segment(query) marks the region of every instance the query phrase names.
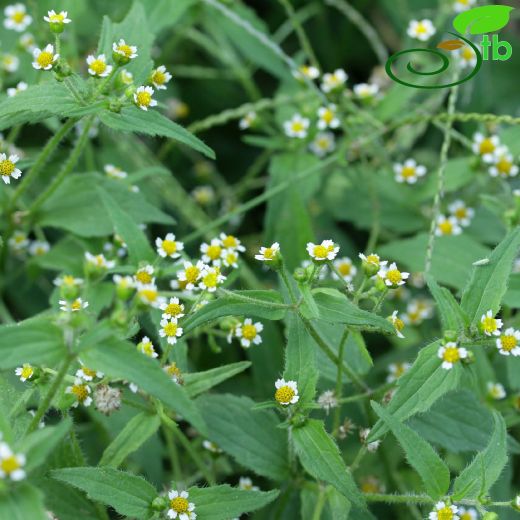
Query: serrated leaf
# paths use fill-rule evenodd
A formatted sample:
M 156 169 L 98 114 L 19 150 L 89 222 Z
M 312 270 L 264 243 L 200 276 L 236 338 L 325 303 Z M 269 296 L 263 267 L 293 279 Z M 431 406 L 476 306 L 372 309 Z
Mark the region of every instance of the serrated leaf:
M 449 469 L 432 447 L 431 445 L 410 428 L 402 423 L 387 412 L 377 402 L 371 401 L 372 407 L 377 414 L 384 422 L 391 431 L 404 451 L 409 464 L 415 469 L 420 476 L 427 492 L 433 499 L 437 499 L 445 495 L 448 490 L 450 483 L 450 474 Z
M 187 393 L 190 397 L 194 397 L 208 390 L 234 376 L 242 372 L 251 366 L 251 362 L 247 361 L 243 361 L 218 367 L 205 371 L 193 373 L 189 373 L 183 376 L 184 380 L 184 387 Z
M 489 5 L 485 6 L 476 7 L 460 13 L 453 19 L 453 26 L 459 33 L 464 34 L 469 33 L 475 35 L 498 31 L 508 24 L 512 7 L 505 5 Z
M 77 467 L 79 468 L 64 468 L 51 471 L 51 476 L 54 478 L 86 492 L 91 499 L 101 502 L 114 508 L 118 513 L 141 520 L 151 517 L 151 503 L 157 495 L 156 489 L 143 478 L 111 468 Z

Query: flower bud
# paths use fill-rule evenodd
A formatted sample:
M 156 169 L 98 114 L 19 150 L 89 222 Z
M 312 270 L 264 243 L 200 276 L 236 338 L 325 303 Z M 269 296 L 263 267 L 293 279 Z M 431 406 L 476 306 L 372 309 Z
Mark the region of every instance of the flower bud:
M 168 501 L 166 497 L 157 496 L 152 502 L 151 506 L 154 511 L 161 511 L 167 508 L 168 504 Z
M 301 282 L 306 282 L 308 279 L 308 274 L 306 270 L 306 269 L 300 267 L 294 270 L 293 277 L 297 282 L 303 283 Z
M 444 333 L 443 341 L 446 343 L 449 342 L 457 342 L 458 338 L 458 335 L 456 331 L 452 330 L 446 330 Z

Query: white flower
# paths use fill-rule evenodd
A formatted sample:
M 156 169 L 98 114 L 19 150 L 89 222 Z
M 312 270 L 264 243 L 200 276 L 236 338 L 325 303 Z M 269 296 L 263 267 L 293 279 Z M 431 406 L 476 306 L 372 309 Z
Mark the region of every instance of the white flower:
M 25 455 L 21 454 L 14 454 L 8 444 L 4 442 L 0 442 L 0 479 L 6 479 L 8 478 L 13 481 L 18 481 L 23 480 L 26 476 L 26 472 L 22 469 L 26 461 Z
M 402 376 L 405 372 L 409 370 L 411 366 L 411 364 L 407 362 L 398 363 L 391 363 L 388 367 L 389 373 L 386 380 L 390 383 L 395 381 Z
M 154 273 L 154 269 L 152 265 L 145 265 L 137 270 L 137 271 L 134 275 L 134 281 L 137 286 L 144 285 L 146 286 L 155 283 Z
M 83 301 L 82 298 L 77 298 L 70 302 L 66 300 L 59 300 L 60 310 L 67 312 L 78 312 L 82 310 L 87 308 L 89 304 L 87 301 Z
M 453 367 L 455 363 L 461 361 L 459 360 L 464 359 L 469 355 L 466 349 L 462 347 L 458 347 L 456 342 L 448 342 L 441 346 L 438 350 L 438 357 L 443 360 L 442 364 L 442 368 L 449 370 Z
M 19 159 L 19 155 L 10 155 L 9 157 L 4 153 L 0 153 L 0 174 L 5 184 L 10 184 L 11 178 L 15 179 L 19 179 L 22 174 L 22 171 L 16 167 L 16 163 Z
M 396 287 L 405 284 L 405 280 L 409 277 L 409 272 L 402 272 L 398 270 L 395 262 L 392 262 L 389 267 L 383 266 L 381 263 L 381 267 L 377 275 L 384 280 L 385 284 L 390 287 Z
M 453 216 L 447 217 L 443 215 L 438 215 L 435 232 L 436 236 L 458 235 L 462 233 L 462 229 L 459 225 L 459 222 L 457 218 Z
M 496 149 L 500 146 L 500 141 L 498 136 L 494 135 L 489 137 L 485 137 L 482 133 L 476 132 L 473 137 L 473 142 L 472 149 L 475 154 L 480 155 L 483 161 L 487 163 L 490 163 L 494 161 L 494 153 Z
M 88 251 L 84 253 L 87 263 L 99 269 L 112 269 L 115 265 L 115 261 L 111 260 L 110 261 L 105 258 L 103 254 L 93 255 Z
M 183 330 L 178 324 L 177 319 L 169 319 L 163 318 L 160 322 L 161 328 L 159 331 L 160 336 L 166 339 L 169 344 L 175 344 L 178 337 L 182 336 Z
M 476 4 L 476 0 L 454 0 L 453 6 L 454 10 L 454 11 L 458 13 L 469 9 Z M 465 520 L 470 520 L 468 519 L 462 519 Z
M 72 394 L 76 399 L 75 403 L 71 406 L 76 407 L 81 404 L 87 407 L 92 403 L 92 398 L 90 397 L 91 389 L 83 380 L 79 378 L 75 378 L 74 384 L 66 388 L 65 392 L 68 394 Z
M 310 151 L 319 157 L 322 157 L 335 150 L 335 135 L 331 132 L 319 132 L 315 137 L 309 145 Z
M 168 233 L 164 239 L 158 237 L 155 242 L 156 246 L 157 252 L 160 256 L 164 258 L 168 257 L 174 259 L 179 257 L 181 253 L 178 253 L 184 249 L 184 244 L 181 242 L 175 240 L 175 235 L 172 233 Z
M 71 22 L 71 19 L 68 18 L 68 12 L 66 11 L 62 11 L 58 13 L 57 13 L 53 10 L 49 10 L 47 16 L 44 16 L 44 21 L 45 21 L 52 24 L 67 24 Z
M 391 316 L 388 318 L 395 328 L 396 334 L 399 338 L 404 338 L 404 336 L 401 331 L 403 330 L 404 326 L 404 321 L 398 317 L 398 311 L 394 310 Z
M 54 46 L 51 44 L 49 44 L 42 50 L 36 47 L 33 52 L 34 61 L 32 63 L 33 67 L 38 70 L 50 70 L 58 59 L 60 54 L 54 54 Z
M 473 209 L 467 206 L 461 199 L 456 200 L 447 207 L 451 215 L 457 219 L 458 223 L 462 226 L 466 227 L 470 225 L 472 219 L 475 213 Z
M 324 130 L 328 128 L 334 129 L 340 127 L 340 122 L 336 115 L 337 110 L 337 106 L 334 104 L 329 104 L 328 106 L 319 108 L 317 113 L 318 117 L 318 121 L 317 126 L 320 130 Z
M 488 394 L 492 399 L 496 400 L 500 400 L 505 398 L 506 396 L 506 392 L 503 385 L 499 383 L 488 382 L 487 385 Z
M 474 68 L 477 63 L 477 56 L 473 48 L 468 45 L 466 45 L 457 49 L 456 49 L 454 53 L 457 57 L 459 61 L 460 66 L 463 68 Z
M 4 10 L 5 18 L 4 23 L 4 27 L 19 32 L 23 32 L 32 22 L 32 17 L 27 14 L 25 5 L 21 3 L 17 3 L 12 5 L 6 6 Z
M 314 260 L 319 261 L 334 260 L 339 252 L 339 247 L 331 240 L 325 240 L 320 244 L 315 244 L 311 242 L 307 243 L 306 249 L 308 253 Z
M 131 85 L 133 82 L 133 74 L 125 69 L 122 69 L 119 74 L 119 77 L 121 81 L 124 85 Z
M 165 66 L 161 65 L 152 71 L 150 78 L 151 82 L 157 90 L 163 90 L 167 89 L 166 84 L 171 80 L 172 76 L 168 71 L 167 73 Z
M 211 452 L 211 453 L 218 454 L 222 453 L 222 449 L 215 443 L 206 439 L 202 442 L 202 446 L 207 450 Z
M 27 234 L 21 231 L 15 231 L 11 237 L 8 242 L 9 246 L 16 252 L 21 252 L 30 244 Z
M 329 410 L 338 406 L 338 401 L 333 390 L 325 390 L 319 397 L 317 402 L 319 406 L 325 410 L 328 415 Z
M 75 278 L 74 276 L 70 275 L 62 275 L 62 276 L 55 278 L 53 283 L 58 287 L 62 287 L 63 286 L 71 288 L 78 287 L 82 285 L 84 280 L 80 278 Z
M 255 121 L 257 120 L 257 116 L 256 112 L 252 111 L 250 111 L 243 117 L 239 120 L 239 127 L 242 131 L 243 130 L 247 129 L 254 125 Z
M 429 516 L 429 520 L 460 520 L 459 514 L 457 514 L 459 510 L 457 506 L 453 505 L 447 505 L 445 502 L 441 501 L 436 503 L 434 511 L 430 512 Z
M 194 503 L 188 501 L 190 495 L 185 491 L 179 492 L 175 490 L 170 490 L 168 493 L 169 503 L 169 507 L 167 511 L 167 515 L 169 519 L 190 520 L 196 520 L 195 506 Z
M 277 258 L 280 252 L 280 248 L 279 243 L 275 242 L 269 247 L 261 247 L 258 254 L 255 255 L 255 259 L 261 261 L 271 261 Z
M 127 59 L 133 59 L 138 56 L 137 52 L 137 48 L 138 47 L 126 44 L 125 40 L 120 39 L 118 43 L 114 42 L 112 48 L 113 48 L 113 52 Z
M 32 241 L 29 247 L 29 253 L 34 256 L 41 256 L 45 254 L 50 250 L 50 246 L 48 242 L 44 241 L 34 240 L 36 241 Z
M 200 278 L 199 287 L 204 290 L 211 292 L 215 292 L 218 285 L 222 283 L 226 280 L 225 276 L 221 274 L 219 267 L 211 267 L 207 266 L 201 271 Z
M 137 294 L 141 302 L 145 304 L 145 305 L 149 305 L 155 308 L 159 308 L 161 304 L 165 302 L 165 297 L 160 296 L 156 285 L 154 284 L 142 285 L 144 284 L 139 284 L 137 290 Z
M 481 318 L 480 323 L 481 328 L 485 335 L 490 336 L 500 336 L 501 333 L 500 330 L 502 326 L 502 320 L 494 317 L 492 310 L 488 310 Z
M 378 267 L 382 267 L 386 266 L 388 262 L 386 261 L 381 261 L 379 255 L 372 253 L 368 255 L 362 254 L 364 253 L 359 253 L 359 258 L 365 263 L 371 265 L 369 266 Z
M 165 302 L 161 304 L 159 308 L 163 311 L 162 317 L 168 319 L 178 319 L 184 316 L 184 306 L 177 297 L 173 297 L 169 299 L 169 302 Z
M 228 267 L 237 268 L 238 266 L 238 260 L 239 258 L 237 250 L 233 249 L 224 249 L 222 255 L 222 261 L 224 265 L 224 266 Z
M 210 243 L 201 243 L 200 250 L 202 254 L 202 260 L 207 263 L 210 263 L 215 266 L 220 266 L 223 252 L 222 241 L 218 238 L 213 238 Z
M 253 344 L 259 344 L 263 341 L 260 335 L 263 329 L 263 324 L 259 322 L 253 323 L 251 319 L 247 317 L 244 322 L 236 327 L 235 332 L 236 337 L 240 338 L 240 342 L 243 347 L 248 348 Z
M 300 114 L 295 114 L 289 121 L 285 121 L 283 125 L 285 133 L 288 137 L 295 138 L 303 139 L 307 136 L 307 132 L 310 124 L 310 120 L 301 116 Z
M 356 97 L 360 99 L 367 99 L 374 98 L 379 92 L 379 86 L 376 84 L 360 83 L 362 84 L 357 84 L 353 86 L 353 91 Z
M 407 182 L 405 183 L 412 184 L 416 183 L 419 178 L 424 176 L 427 172 L 426 167 L 422 165 L 418 165 L 414 159 L 407 159 L 404 164 L 398 163 L 394 164 L 393 168 L 395 175 L 395 180 L 400 183 Z
M 410 21 L 407 31 L 408 36 L 417 39 L 421 41 L 427 41 L 436 33 L 436 29 L 431 21 L 427 19 L 424 19 L 420 21 L 414 20 Z
M 80 359 L 81 368 L 77 370 L 75 374 L 77 378 L 82 379 L 89 382 L 97 378 L 101 379 L 104 375 L 103 373 L 89 368 L 84 365 Z
M 13 88 L 8 88 L 7 90 L 7 94 L 9 97 L 13 97 L 17 95 L 19 93 L 28 89 L 28 84 L 22 81 L 21 81 Z
M 514 160 L 512 155 L 506 146 L 500 146 L 493 152 L 492 162 L 492 166 L 489 167 L 489 172 L 492 177 L 500 176 L 505 178 L 510 177 L 515 177 L 518 173 L 519 167 L 513 163 Z
M 34 369 L 30 364 L 26 363 L 24 363 L 21 367 L 17 367 L 15 370 L 15 375 L 19 377 L 22 382 L 29 380 L 27 379 L 31 379 L 34 374 Z
M 233 249 L 240 252 L 245 252 L 245 247 L 241 243 L 239 239 L 232 235 L 228 235 L 222 232 L 219 237 L 222 246 L 227 249 Z
M 19 67 L 19 61 L 18 57 L 12 54 L 6 53 L 2 55 L 1 60 L 1 64 L 3 69 L 8 72 L 15 72 Z
M 215 199 L 215 191 L 211 186 L 205 185 L 203 186 L 199 186 L 192 190 L 191 194 L 194 200 L 199 204 L 203 206 L 206 206 L 212 203 Z
M 134 94 L 134 101 L 137 106 L 142 110 L 147 111 L 149 107 L 153 107 L 157 105 L 157 101 L 153 99 L 154 89 L 149 86 L 139 86 Z
M 183 263 L 184 269 L 177 273 L 177 277 L 179 281 L 179 285 L 182 286 L 189 291 L 194 290 L 198 284 L 201 274 L 204 269 L 208 267 L 205 263 L 199 260 L 196 264 L 187 261 Z
M 433 305 L 430 300 L 422 299 L 413 300 L 408 303 L 406 312 L 403 318 L 404 323 L 408 325 L 417 325 L 421 323 L 424 319 L 431 318 L 433 314 Z
M 144 336 L 141 340 L 137 345 L 137 350 L 143 354 L 149 357 L 153 358 L 157 358 L 158 356 L 157 352 L 156 352 L 153 344 L 151 341 L 148 337 L 149 336 Z
M 352 280 L 357 273 L 357 269 L 353 264 L 351 259 L 347 257 L 343 257 L 335 260 L 333 264 L 334 266 L 341 276 L 342 279 L 348 282 Z M 335 279 L 339 279 L 338 275 L 333 271 L 331 276 Z
M 20 46 L 28 52 L 32 54 L 35 48 L 35 39 L 33 35 L 29 33 L 25 33 L 27 34 L 23 34 L 19 39 L 19 42 Z
M 516 330 L 512 327 L 508 327 L 502 334 L 494 334 L 501 336 L 496 340 L 496 344 L 500 354 L 507 356 L 511 355 L 515 356 L 520 356 L 520 330 Z M 500 325 L 502 320 L 497 320 L 500 321 Z
M 283 379 L 278 379 L 275 383 L 276 392 L 274 397 L 277 402 L 284 406 L 297 403 L 299 399 L 298 390 L 296 381 L 286 381 Z
M 254 486 L 251 478 L 247 477 L 240 477 L 238 487 L 243 490 L 246 490 L 251 491 L 251 490 L 255 491 L 259 490 L 259 486 Z
M 343 86 L 349 77 L 343 69 L 337 69 L 332 73 L 326 73 L 323 75 L 322 82 L 320 87 L 323 92 L 328 93 L 334 90 Z
M 104 170 L 107 176 L 108 176 L 115 179 L 124 179 L 128 177 L 128 173 L 120 168 L 115 166 L 111 164 L 107 164 L 104 166 Z
M 89 55 L 86 60 L 88 65 L 88 73 L 94 76 L 105 78 L 112 72 L 113 68 L 111 65 L 107 65 L 105 54 L 101 54 L 96 57 L 93 55 Z
M 320 74 L 318 68 L 308 65 L 302 65 L 296 70 L 292 72 L 293 77 L 299 80 L 303 79 L 305 77 L 311 80 L 317 79 Z

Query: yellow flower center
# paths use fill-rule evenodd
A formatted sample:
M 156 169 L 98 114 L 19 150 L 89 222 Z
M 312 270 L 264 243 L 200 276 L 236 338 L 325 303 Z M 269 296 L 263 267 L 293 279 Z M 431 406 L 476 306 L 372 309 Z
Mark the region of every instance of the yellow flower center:
M 140 350 L 142 353 L 150 357 L 152 357 L 155 352 L 153 345 L 150 341 L 146 342 L 142 342 L 139 344 Z
M 152 74 L 151 78 L 152 82 L 158 85 L 163 85 L 166 81 L 166 77 L 165 73 L 159 70 L 155 70 Z
M 407 166 L 403 167 L 401 172 L 401 176 L 407 179 L 410 178 L 414 177 L 416 173 L 415 167 L 410 166 Z
M 463 207 L 461 207 L 456 210 L 455 210 L 454 214 L 456 218 L 461 219 L 467 218 L 468 213 L 467 212 L 467 208 Z
M 226 260 L 227 264 L 232 265 L 236 263 L 237 259 L 237 255 L 234 253 L 228 253 L 226 256 Z
M 450 507 L 445 507 L 437 511 L 437 519 L 440 520 L 452 520 L 453 518 L 453 513 Z
M 96 75 L 100 75 L 104 73 L 106 71 L 107 65 L 103 60 L 97 59 L 90 64 L 90 68 L 94 71 Z
M 394 375 L 398 378 L 402 376 L 405 372 L 406 371 L 404 365 L 401 363 L 397 363 L 394 371 Z
M 441 222 L 440 222 L 438 226 L 442 234 L 448 235 L 452 234 L 453 230 L 453 224 L 449 220 L 445 220 Z
M 29 365 L 24 365 L 21 372 L 20 377 L 25 379 L 29 379 L 32 377 L 33 373 L 33 368 Z
M 61 13 L 57 13 L 49 16 L 50 23 L 63 23 L 64 17 L 65 16 Z
M 97 255 L 94 260 L 94 262 L 97 266 L 102 267 L 104 267 L 105 263 L 104 257 L 101 255 Z
M 200 271 L 198 267 L 194 266 L 190 266 L 185 269 L 185 275 L 187 284 L 188 283 L 195 283 L 199 277 L 200 273 Z
M 327 256 L 330 252 L 330 248 L 328 248 L 322 245 L 319 245 L 314 247 L 314 255 L 316 258 L 323 259 L 327 258 Z
M 137 93 L 137 104 L 141 106 L 145 106 L 145 107 L 149 106 L 152 100 L 152 96 L 149 92 L 145 91 L 140 91 L 142 92 Z
M 363 493 L 377 493 L 379 492 L 379 488 L 375 482 L 371 481 L 366 481 L 361 485 L 361 489 Z
M 447 347 L 444 352 L 443 357 L 444 361 L 446 361 L 450 363 L 454 363 L 458 361 L 459 361 L 460 357 L 459 351 L 457 347 Z
M 404 323 L 401 319 L 396 317 L 396 318 L 393 319 L 393 324 L 396 330 L 400 332 L 402 331 L 404 327 Z
M 324 137 L 321 137 L 317 139 L 316 143 L 317 147 L 324 150 L 328 149 L 329 145 L 329 142 L 328 138 Z
M 501 344 L 502 350 L 509 352 L 514 349 L 517 345 L 517 341 L 514 335 L 504 335 L 502 336 L 501 337 Z M 496 330 L 496 325 L 495 327 L 493 330 Z
M 367 262 L 378 266 L 379 264 L 379 258 L 378 256 L 374 254 L 371 254 L 367 256 L 366 259 Z
M 387 272 L 386 276 L 389 281 L 394 285 L 396 285 L 400 282 L 402 281 L 402 276 L 400 271 L 396 269 L 392 269 Z
M 80 403 L 87 399 L 89 393 L 86 385 L 73 385 L 72 388 L 72 392 Z
M 9 176 L 14 172 L 15 168 L 15 164 L 11 161 L 7 159 L 5 160 L 0 161 L 0 174 L 3 176 Z
M 162 248 L 166 253 L 167 255 L 171 255 L 176 253 L 177 249 L 177 242 L 169 240 L 163 240 L 162 244 Z
M 215 272 L 209 272 L 205 277 L 204 275 L 203 281 L 204 285 L 208 288 L 216 287 L 218 282 L 217 281 L 217 273 Z
M 53 63 L 53 54 L 47 51 L 42 51 L 36 59 L 37 63 L 43 68 L 47 67 Z
M 257 331 L 255 326 L 251 324 L 244 324 L 242 328 L 242 334 L 244 338 L 250 341 L 252 341 L 257 335 Z
M 135 276 L 136 278 L 140 283 L 147 284 L 151 283 L 153 278 L 152 277 L 147 271 L 138 271 Z
M 82 306 L 81 300 L 77 299 L 73 301 L 71 305 L 71 309 L 74 311 L 77 311 L 81 310 Z
M 269 259 L 273 259 L 273 258 L 275 254 L 275 250 L 272 248 L 265 248 L 263 254 L 264 258 Z
M 154 302 L 157 298 L 158 294 L 156 290 L 152 289 L 144 289 L 139 292 L 139 293 L 141 297 L 150 302 Z
M 175 316 L 182 313 L 182 308 L 180 304 L 174 303 L 170 303 L 170 305 L 169 303 L 164 311 L 164 313 L 168 314 L 172 316 Z
M 62 280 L 63 284 L 68 286 L 70 287 L 75 285 L 75 278 L 71 275 L 65 275 Z
M 188 512 L 189 504 L 188 500 L 186 498 L 178 497 L 177 497 L 171 500 L 170 501 L 170 508 L 172 509 L 179 514 L 186 513 Z
M 352 265 L 351 264 L 347 262 L 344 262 L 340 264 L 339 263 L 338 270 L 342 276 L 346 276 L 350 275 L 352 269 Z
M 0 466 L 3 471 L 5 474 L 9 474 L 15 471 L 21 467 L 17 459 L 14 455 L 8 456 L 10 457 L 5 458 L 0 461 Z
M 88 377 L 95 378 L 97 374 L 97 372 L 84 366 L 83 365 L 82 370 L 83 374 Z
M 322 120 L 328 124 L 334 119 L 334 113 L 332 110 L 328 109 L 327 110 L 323 112 L 322 117 L 321 115 Z
M 206 251 L 206 255 L 212 260 L 216 260 L 221 257 L 222 250 L 221 246 L 217 245 L 210 245 Z
M 27 238 L 28 237 L 24 234 L 19 234 L 14 237 L 14 242 L 18 244 L 23 243 Z
M 233 248 L 238 246 L 237 240 L 234 236 L 228 235 L 223 239 L 222 243 L 225 248 Z
M 500 174 L 504 175 L 508 175 L 511 169 L 512 165 L 512 163 L 506 159 L 502 158 L 496 163 L 496 167 Z
M 287 386 L 283 386 L 276 390 L 275 395 L 275 400 L 282 404 L 286 404 L 290 403 L 293 398 L 295 394 L 294 390 L 290 387 L 286 385 Z
M 176 335 L 178 327 L 176 323 L 174 322 L 169 322 L 164 326 L 164 330 L 165 334 L 169 337 L 172 337 Z
M 485 332 L 491 333 L 497 330 L 496 318 L 486 316 L 482 322 L 482 327 Z
M 466 46 L 462 51 L 462 58 L 468 61 L 474 58 L 475 56 L 474 52 L 471 48 Z
M 173 376 L 178 377 L 180 374 L 180 369 L 175 365 L 177 364 L 173 363 L 171 364 L 166 366 L 165 369 L 167 373 L 171 376 Z
M 298 121 L 294 121 L 296 122 L 292 122 L 292 131 L 295 132 L 301 132 L 305 130 L 305 128 L 302 122 Z
M 491 153 L 495 150 L 495 146 L 491 139 L 490 138 L 486 138 L 481 141 L 480 146 L 480 151 L 481 155 Z
M 469 5 L 469 0 L 457 0 L 458 3 L 465 5 Z M 464 516 L 463 514 L 462 516 Z
M 117 52 L 118 52 L 129 58 L 131 57 L 133 53 L 131 48 L 129 45 L 125 44 L 123 45 L 119 45 L 117 48 Z
M 16 23 L 22 23 L 24 20 L 26 15 L 25 12 L 21 11 L 16 11 L 16 12 L 12 14 L 11 19 Z
M 425 25 L 421 22 L 417 25 L 416 30 L 418 34 L 423 34 L 427 32 L 427 29 Z

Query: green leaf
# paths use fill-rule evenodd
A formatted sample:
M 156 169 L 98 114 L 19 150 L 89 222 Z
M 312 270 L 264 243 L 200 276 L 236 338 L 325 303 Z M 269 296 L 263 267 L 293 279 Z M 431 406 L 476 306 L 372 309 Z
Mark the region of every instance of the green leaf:
M 320 288 L 313 291 L 314 300 L 318 308 L 319 314 L 318 319 L 331 323 L 341 323 L 360 330 L 377 331 L 395 335 L 395 330 L 392 324 L 387 320 L 375 314 L 361 309 L 352 303 L 346 296 L 335 289 L 325 288 Z M 302 307 L 302 313 L 306 313 L 305 304 Z
M 445 495 L 448 490 L 450 483 L 450 473 L 447 466 L 428 442 L 427 442 L 413 430 L 396 419 L 377 403 L 372 400 L 371 405 L 374 410 L 380 418 L 392 432 L 403 449 L 410 464 L 417 472 L 420 476 L 425 486 L 426 491 L 433 499 L 437 499 Z
M 398 381 L 397 390 L 385 410 L 399 421 L 403 421 L 418 413 L 425 412 L 441 397 L 448 392 L 458 387 L 462 371 L 460 363 L 455 364 L 453 368 L 449 370 L 442 368 L 441 361 L 438 357 L 439 342 L 434 342 L 421 350 L 413 365 Z M 368 440 L 370 442 L 376 440 L 389 430 L 385 423 L 380 419 L 371 430 Z
M 49 520 L 43 503 L 43 498 L 41 492 L 29 484 L 23 483 L 0 494 L 0 518 L 7 520 Z
M 208 303 L 201 308 L 193 315 L 186 318 L 183 323 L 185 333 L 209 322 L 225 316 L 243 316 L 261 318 L 272 320 L 280 320 L 286 315 L 286 308 L 280 307 L 283 303 L 282 299 L 279 293 L 275 291 L 263 290 L 247 290 L 245 291 L 234 291 L 232 295 L 230 294 Z
M 176 140 L 183 144 L 188 146 L 214 160 L 215 156 L 215 152 L 196 137 L 181 126 L 168 119 L 155 110 L 144 111 L 134 106 L 123 108 L 120 113 L 104 111 L 99 116 L 102 123 L 111 128 L 119 131 L 141 133 L 153 136 L 162 136 Z
M 468 319 L 464 312 L 459 305 L 452 293 L 446 288 L 440 287 L 432 276 L 429 273 L 426 277 L 426 281 L 429 289 L 437 305 L 443 330 L 452 330 L 460 333 L 466 329 L 468 323 Z
M 143 478 L 111 468 L 77 467 L 79 468 L 64 468 L 51 471 L 51 476 L 54 478 L 86 492 L 90 498 L 112 507 L 120 514 L 139 519 L 148 519 L 151 515 L 151 503 L 157 496 L 156 490 Z
M 509 307 L 518 309 L 520 306 L 520 273 L 516 274 L 516 273 L 511 275 L 509 282 L 508 290 L 507 291 L 503 298 L 503 304 Z
M 29 363 L 35 365 L 56 365 L 66 353 L 66 348 L 64 344 L 62 331 L 47 318 L 42 316 L 20 322 L 16 324 L 0 326 L 0 369 L 12 369 L 24 363 Z
M 328 486 L 326 491 L 327 495 L 328 503 L 331 513 L 332 520 L 348 520 L 350 512 L 351 506 L 349 501 L 332 486 Z
M 489 5 L 474 8 L 462 12 L 455 17 L 453 21 L 453 26 L 459 33 L 464 34 L 468 33 L 475 35 L 498 31 L 507 25 L 509 21 L 510 13 L 514 7 L 503 5 Z
M 506 427 L 503 417 L 497 412 L 493 412 L 494 426 L 493 431 L 488 445 L 484 451 L 480 452 L 455 480 L 453 491 L 454 500 L 459 500 L 463 498 L 476 498 L 486 494 L 499 477 L 508 460 L 506 445 Z
M 461 307 L 468 315 L 472 326 L 477 326 L 481 318 L 490 308 L 495 315 L 499 310 L 502 298 L 507 290 L 507 284 L 512 268 L 513 261 L 517 257 L 520 246 L 520 228 L 516 228 L 507 235 L 497 246 L 490 255 L 487 263 L 474 266 L 472 276 L 465 288 L 462 296 Z
M 101 199 L 113 224 L 115 233 L 119 234 L 128 247 L 130 260 L 134 265 L 138 265 L 140 261 L 145 261 L 152 262 L 156 256 L 143 232 L 127 212 L 126 213 L 110 195 L 100 188 L 98 188 L 98 195 Z
M 183 376 L 184 380 L 184 387 L 187 393 L 190 397 L 194 397 L 208 390 L 234 376 L 242 372 L 251 366 L 251 361 L 243 361 L 226 365 L 205 371 L 194 373 L 189 373 Z
M 190 7 L 196 4 L 196 0 L 177 0 L 173 2 L 170 0 L 145 0 L 145 7 L 148 14 L 148 25 L 151 30 L 157 33 L 166 28 L 176 25 Z
M 254 490 L 244 490 L 226 485 L 221 485 L 204 488 L 193 487 L 189 489 L 189 500 L 194 503 L 197 519 L 204 520 L 228 520 L 249 512 L 258 510 L 270 503 L 279 495 L 279 490 L 274 490 L 266 492 Z
M 227 453 L 231 455 L 240 465 L 253 471 L 258 474 L 272 479 L 276 481 L 282 481 L 289 477 L 287 437 L 286 432 L 278 428 L 279 420 L 273 412 L 268 410 L 251 410 L 256 403 L 247 397 L 239 397 L 228 394 L 221 395 L 205 395 L 197 400 L 197 404 L 206 422 L 212 426 L 208 430 L 208 437 Z
M 336 444 L 325 430 L 323 421 L 309 419 L 303 426 L 294 428 L 292 434 L 296 451 L 305 470 L 315 478 L 331 484 L 347 499 L 351 502 L 353 517 L 360 520 L 365 519 L 372 519 L 373 517 L 367 509 L 364 500 L 343 460 Z
M 134 452 L 156 432 L 160 425 L 160 418 L 156 415 L 151 415 L 145 412 L 143 412 L 134 416 L 125 426 L 117 436 L 105 449 L 98 465 L 116 468 L 121 465 L 128 455 Z
M 81 353 L 81 358 L 84 363 L 91 368 L 102 372 L 109 377 L 123 379 L 134 383 L 141 389 L 159 399 L 169 408 L 180 414 L 203 434 L 206 430 L 206 426 L 193 402 L 188 397 L 184 389 L 172 381 L 156 361 L 138 352 L 135 346 L 127 341 L 111 338 L 100 344 L 95 344 L 92 348 Z

